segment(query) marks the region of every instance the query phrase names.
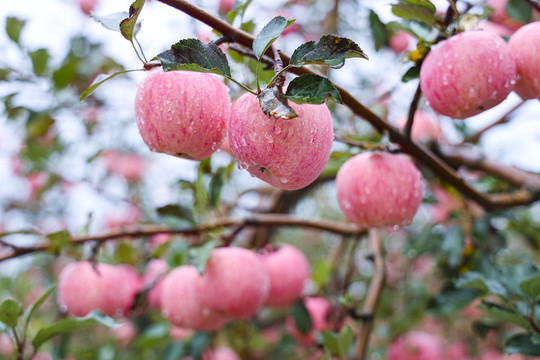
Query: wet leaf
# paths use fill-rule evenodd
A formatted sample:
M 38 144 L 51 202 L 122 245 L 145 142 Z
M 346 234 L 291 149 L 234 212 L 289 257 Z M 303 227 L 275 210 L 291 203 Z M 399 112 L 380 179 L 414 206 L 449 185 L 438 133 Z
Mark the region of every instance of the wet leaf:
M 277 119 L 280 118 L 287 119 L 291 119 L 298 116 L 296 113 L 288 103 L 287 97 L 283 94 L 281 90 L 276 87 L 272 88 L 268 88 L 262 89 L 258 96 L 261 109 L 268 117 L 272 116 Z
M 295 78 L 289 84 L 287 88 L 286 95 L 288 99 L 298 104 L 310 103 L 313 104 L 321 104 L 325 102 L 327 98 L 330 98 L 336 102 L 341 104 L 341 97 L 339 92 L 332 82 L 327 78 L 314 74 L 306 74 Z
M 402 78 L 402 82 L 406 82 L 419 78 L 420 68 L 420 66 L 416 65 L 414 65 L 406 71 Z
M 281 33 L 295 21 L 294 19 L 286 19 L 282 16 L 277 16 L 264 26 L 254 41 L 252 47 L 255 55 L 259 60 L 266 51 L 281 34 Z
M 119 27 L 122 34 L 127 40 L 132 41 L 134 34 L 134 29 L 139 15 L 143 7 L 145 0 L 136 0 L 130 5 L 128 17 L 121 21 Z
M 184 39 L 172 45 L 171 49 L 159 54 L 157 58 L 161 61 L 164 71 L 176 70 L 199 71 L 197 72 L 213 73 L 226 76 L 231 77 L 230 68 L 226 56 L 218 46 L 213 43 L 204 43 L 197 39 Z
M 347 38 L 332 36 L 334 35 L 325 35 L 318 41 L 311 41 L 300 46 L 296 49 L 291 57 L 290 64 L 296 67 L 299 67 L 305 64 L 325 64 L 333 68 L 339 68 L 343 66 L 346 58 L 361 58 L 368 59 L 367 56 L 355 42 Z
M 98 16 L 92 13 L 91 16 L 95 21 L 101 23 L 103 27 L 109 30 L 116 31 L 120 32 L 120 23 L 125 19 L 129 17 L 129 14 L 126 12 L 119 12 L 111 14 L 102 16 Z

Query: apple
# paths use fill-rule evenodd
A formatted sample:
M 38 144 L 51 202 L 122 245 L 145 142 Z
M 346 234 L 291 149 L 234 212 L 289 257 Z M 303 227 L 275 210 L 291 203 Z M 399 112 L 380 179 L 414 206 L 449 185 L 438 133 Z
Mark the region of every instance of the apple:
M 230 100 L 227 88 L 222 81 L 215 76 L 210 74 L 186 71 L 170 71 L 154 70 L 139 84 L 135 100 L 135 119 L 144 142 L 151 150 L 193 160 L 202 160 L 207 158 L 218 149 L 226 134 L 226 123 L 230 113 Z
M 387 360 L 424 360 L 443 359 L 443 342 L 441 337 L 436 335 L 421 331 L 412 331 L 401 336 L 390 345 L 388 349 L 387 356 Z
M 128 319 L 124 319 L 122 323 L 118 326 L 110 329 L 112 334 L 122 348 L 127 348 L 128 346 L 134 339 L 137 335 L 137 329 L 133 322 Z
M 373 152 L 364 152 L 347 160 L 338 171 L 336 178 L 336 187 L 338 203 L 347 218 L 351 221 L 365 228 L 392 225 L 404 225 L 410 223 L 417 211 L 422 199 L 422 178 L 421 174 L 409 158 L 405 156 L 387 153 Z
M 276 119 L 265 115 L 260 107 L 258 98 L 250 93 L 246 93 L 235 102 L 232 109 L 229 124 L 229 139 L 232 152 L 236 158 L 241 169 L 247 169 L 251 175 L 283 190 L 295 190 L 303 188 L 312 183 L 321 173 L 329 159 L 333 140 L 333 124 L 330 112 L 325 104 L 318 105 L 306 104 L 300 105 L 289 103 L 299 116 L 292 119 Z
M 13 345 L 8 335 L 4 333 L 3 333 L 1 334 L 0 335 L 0 355 L 6 358 L 10 358 L 13 353 Z
M 304 299 L 304 304 L 308 312 L 312 322 L 312 329 L 306 334 L 302 334 L 297 328 L 293 318 L 289 315 L 286 319 L 286 330 L 300 343 L 306 345 L 314 342 L 316 333 L 329 329 L 330 326 L 327 318 L 329 314 L 331 307 L 327 299 L 320 297 L 309 297 Z
M 221 314 L 199 303 L 196 298 L 194 285 L 200 276 L 197 270 L 194 266 L 189 265 L 178 267 L 171 271 L 163 280 L 161 291 L 161 309 L 164 316 L 173 324 L 177 326 L 189 329 L 210 331 L 215 330 L 221 327 L 227 322 L 227 318 Z
M 397 54 L 401 54 L 407 50 L 408 50 L 411 44 L 415 39 L 412 35 L 405 31 L 401 30 L 392 35 L 389 39 L 389 45 L 392 50 Z
M 536 21 L 528 24 L 520 28 L 511 36 L 508 44 L 511 50 L 511 54 L 517 66 L 518 76 L 519 79 L 516 85 L 515 92 L 523 99 L 540 99 L 540 21 Z
M 487 0 L 487 5 L 493 9 L 493 11 L 489 18 L 496 23 L 506 27 L 512 30 L 516 30 L 524 24 L 524 23 L 517 20 L 509 16 L 506 12 L 506 7 L 508 0 Z
M 240 360 L 240 358 L 236 352 L 230 348 L 225 346 L 222 346 L 215 349 L 207 351 L 204 352 L 202 356 L 201 360 Z
M 435 141 L 436 142 L 443 137 L 441 128 L 439 123 L 436 117 L 428 113 L 421 110 L 418 110 L 415 112 L 411 136 L 414 141 L 423 142 Z M 405 115 L 397 121 L 398 128 L 403 129 L 405 128 L 408 119 Z
M 101 156 L 104 161 L 105 167 L 108 173 L 120 176 L 129 181 L 139 181 L 142 179 L 144 171 L 144 160 L 139 155 L 131 153 L 123 153 L 113 150 L 107 150 Z
M 159 276 L 165 274 L 169 267 L 166 261 L 162 259 L 152 259 L 146 266 L 144 274 L 142 279 L 144 288 L 151 285 L 155 280 Z M 147 297 L 148 303 L 151 307 L 160 308 L 161 306 L 161 293 L 163 281 L 164 279 L 162 278 L 156 282 L 149 291 Z
M 506 27 L 502 25 L 496 23 L 492 21 L 487 20 L 480 23 L 476 28 L 476 29 L 493 32 L 503 37 L 509 37 L 512 35 L 513 31 Z
M 235 3 L 235 0 L 219 0 L 219 6 L 218 10 L 219 14 L 224 15 L 228 14 L 233 8 Z
M 201 306 L 221 312 L 238 319 L 246 319 L 252 317 L 266 302 L 270 288 L 270 281 L 268 272 L 260 256 L 248 249 L 237 247 L 225 247 L 213 249 L 207 261 L 203 276 L 195 280 L 195 295 Z
M 305 255 L 298 248 L 287 244 L 280 247 L 278 250 L 262 255 L 262 259 L 269 275 L 270 281 L 270 289 L 266 305 L 280 307 L 287 306 L 293 303 L 300 298 L 305 282 L 310 278 L 310 265 Z
M 421 89 L 427 103 L 439 114 L 459 119 L 470 117 L 495 106 L 502 102 L 513 89 L 517 79 L 516 65 L 512 57 L 510 48 L 500 36 L 490 31 L 470 31 L 457 34 L 439 43 L 433 47 L 424 60 L 420 72 L 420 83 Z
M 78 4 L 80 9 L 84 14 L 89 15 L 95 9 L 98 4 L 98 0 L 78 0 Z

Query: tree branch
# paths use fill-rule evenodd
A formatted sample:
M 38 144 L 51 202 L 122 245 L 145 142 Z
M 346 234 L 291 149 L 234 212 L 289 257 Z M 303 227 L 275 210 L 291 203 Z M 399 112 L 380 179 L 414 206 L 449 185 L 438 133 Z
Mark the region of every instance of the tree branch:
M 414 118 L 415 113 L 418 107 L 418 104 L 421 97 L 421 88 L 419 83 L 412 101 L 410 105 L 407 122 L 405 128 L 405 134 L 410 140 L 411 136 Z

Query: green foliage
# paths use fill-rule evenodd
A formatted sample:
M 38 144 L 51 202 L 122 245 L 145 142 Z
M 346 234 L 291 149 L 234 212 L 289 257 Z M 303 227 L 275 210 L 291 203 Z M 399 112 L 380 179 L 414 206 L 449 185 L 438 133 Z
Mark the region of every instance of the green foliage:
M 318 41 L 311 41 L 302 45 L 295 50 L 292 55 L 290 61 L 291 66 L 299 67 L 306 64 L 324 64 L 336 69 L 341 68 L 344 64 L 346 58 L 361 58 L 368 59 L 367 56 L 355 42 L 349 39 L 341 37 L 337 37 L 332 35 L 325 35 Z
M 325 102 L 327 98 L 330 98 L 336 102 L 341 104 L 341 97 L 339 92 L 330 80 L 324 77 L 314 74 L 305 74 L 293 79 L 289 84 L 286 93 L 287 98 L 299 104 L 309 103 L 314 104 L 321 104 Z
M 145 0 L 136 0 L 130 5 L 128 17 L 121 21 L 119 25 L 120 31 L 125 38 L 131 42 L 133 41 L 135 33 L 135 25 L 136 27 L 138 17 L 144 5 Z
M 6 25 L 5 29 L 8 36 L 12 41 L 18 44 L 19 44 L 20 35 L 24 26 L 26 22 L 15 17 L 7 17 L 6 20 Z
M 523 23 L 527 23 L 531 21 L 532 17 L 532 6 L 527 1 L 519 0 L 507 0 L 505 7 L 505 11 L 508 15 L 510 17 L 518 21 Z
M 17 302 L 16 300 L 12 299 L 6 299 L 0 303 L 0 321 L 9 327 L 14 328 L 17 324 L 18 318 L 22 315 L 24 311 L 22 305 Z
M 290 311 L 296 327 L 301 334 L 308 334 L 312 328 L 313 324 L 312 323 L 311 318 L 305 306 L 303 301 L 296 301 L 291 307 Z
M 263 55 L 266 51 L 277 39 L 285 29 L 294 23 L 294 19 L 288 19 L 288 20 L 281 16 L 276 16 L 278 17 L 273 18 L 270 22 L 266 24 L 257 36 L 253 43 L 253 51 L 256 57 L 260 60 Z
M 354 333 L 349 326 L 344 326 L 338 334 L 327 331 L 323 331 L 322 336 L 323 340 L 322 341 L 325 351 L 329 352 L 331 355 L 336 356 L 340 359 L 346 359 L 350 348 L 353 342 L 354 337 Z

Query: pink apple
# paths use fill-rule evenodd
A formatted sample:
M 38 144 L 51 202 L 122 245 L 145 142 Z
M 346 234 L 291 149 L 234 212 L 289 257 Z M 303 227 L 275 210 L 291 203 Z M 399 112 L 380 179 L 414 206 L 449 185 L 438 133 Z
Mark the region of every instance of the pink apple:
M 193 335 L 193 330 L 173 325 L 173 326 L 170 327 L 169 331 L 169 335 L 172 339 L 177 341 L 184 340 Z
M 257 177 L 278 188 L 286 190 L 296 190 L 307 186 L 313 182 L 321 173 L 329 159 L 333 140 L 333 124 L 331 115 L 326 105 L 314 105 L 310 104 L 298 105 L 291 102 L 291 106 L 299 116 L 295 119 L 276 119 L 272 117 L 267 117 L 262 111 L 257 97 L 250 93 L 245 93 L 235 102 L 232 109 L 229 124 L 229 139 L 231 149 L 238 162 L 240 168 L 246 168 L 252 176 Z
M 443 359 L 443 350 L 442 352 L 443 343 L 442 338 L 436 335 L 421 331 L 412 331 L 400 337 L 389 346 L 387 356 L 387 360 L 424 360 Z
M 220 79 L 213 75 L 203 73 L 184 71 L 174 71 L 164 72 L 160 70 L 153 70 L 138 87 L 135 102 L 135 119 L 141 135 L 147 146 L 153 151 L 160 152 L 189 159 L 202 160 L 207 158 L 218 149 L 226 134 L 226 123 L 230 113 L 230 100 L 227 88 Z
M 120 326 L 115 327 L 110 330 L 112 334 L 122 348 L 126 348 L 133 340 L 137 335 L 137 331 L 136 327 L 131 320 L 125 319 Z
M 515 90 L 523 99 L 540 99 L 540 21 L 536 21 L 528 24 L 517 30 L 511 37 L 508 44 L 511 50 L 511 54 L 516 64 L 519 77 Z
M 201 360 L 240 360 L 240 358 L 236 352 L 230 348 L 228 347 L 223 346 L 215 349 L 204 352 L 202 356 Z
M 329 329 L 330 326 L 327 318 L 331 308 L 330 304 L 327 299 L 320 297 L 309 297 L 304 299 L 304 304 L 310 316 L 312 323 L 312 328 L 307 334 L 303 334 L 297 329 L 293 318 L 289 316 L 286 319 L 286 329 L 300 344 L 308 344 L 314 342 L 316 333 Z
M 164 278 L 161 289 L 161 307 L 163 315 L 176 326 L 197 330 L 216 330 L 221 327 L 227 322 L 227 318 L 219 313 L 200 304 L 195 297 L 195 290 L 194 286 L 200 275 L 194 266 L 180 266 L 172 271 Z
M 502 102 L 513 89 L 517 79 L 516 65 L 511 55 L 510 48 L 500 36 L 488 31 L 471 31 L 460 33 L 445 40 L 434 46 L 424 60 L 420 72 L 420 83 L 422 91 L 427 103 L 439 114 L 459 119 L 470 117 L 495 106 Z
M 80 9 L 84 14 L 89 15 L 95 9 L 98 4 L 98 0 L 78 0 L 78 4 Z
M 235 0 L 219 0 L 219 8 L 218 10 L 220 15 L 225 15 L 233 9 L 235 2 Z
M 195 281 L 195 291 L 197 299 L 202 306 L 227 314 L 238 319 L 246 319 L 251 317 L 265 304 L 270 288 L 270 282 L 269 275 L 263 262 L 259 255 L 250 250 L 238 247 L 215 248 L 211 253 L 207 261 L 203 276 Z
M 411 136 L 413 140 L 421 142 L 437 141 L 442 138 L 442 131 L 439 123 L 436 117 L 428 113 L 418 109 L 415 113 L 414 118 Z M 398 128 L 403 129 L 406 125 L 407 121 L 407 117 L 403 115 L 397 122 Z
M 143 282 L 137 271 L 133 266 L 125 264 L 121 264 L 114 266 L 114 270 L 120 273 L 120 284 L 112 284 L 111 294 L 117 289 L 116 299 L 121 299 L 122 303 L 119 305 L 123 307 L 122 314 L 127 314 L 130 310 L 136 295 L 142 288 Z
M 482 21 L 477 27 L 477 29 L 487 31 L 493 32 L 503 37 L 509 37 L 512 35 L 513 31 L 506 27 L 502 25 L 496 23 L 492 21 Z
M 364 152 L 349 159 L 341 166 L 336 177 L 336 189 L 339 206 L 349 220 L 363 227 L 376 227 L 390 225 L 403 225 L 411 222 L 422 200 L 422 175 L 408 157 L 387 153 L 378 153 Z
M 270 277 L 270 290 L 266 304 L 270 306 L 286 306 L 290 305 L 300 298 L 305 282 L 310 278 L 310 265 L 305 255 L 298 248 L 287 244 L 282 246 L 276 251 L 261 256 Z
M 10 358 L 13 353 L 13 345 L 8 335 L 4 333 L 3 333 L 1 334 L 0 335 L 0 355 L 6 358 Z
M 146 266 L 146 268 L 142 278 L 144 287 L 150 286 L 156 279 L 156 278 L 165 274 L 169 267 L 166 261 L 162 259 L 152 259 Z M 148 293 L 148 303 L 151 307 L 160 308 L 161 306 L 161 293 L 163 281 L 163 277 L 152 286 L 152 287 Z
M 415 39 L 412 35 L 407 32 L 401 30 L 397 32 L 389 38 L 389 45 L 392 50 L 397 54 L 401 54 L 407 50 L 408 50 L 411 45 Z
M 140 181 L 144 172 L 144 160 L 136 154 L 130 153 L 123 153 L 113 150 L 108 150 L 102 154 L 102 159 L 104 160 L 106 169 L 110 174 L 114 174 L 122 177 L 129 181 Z

